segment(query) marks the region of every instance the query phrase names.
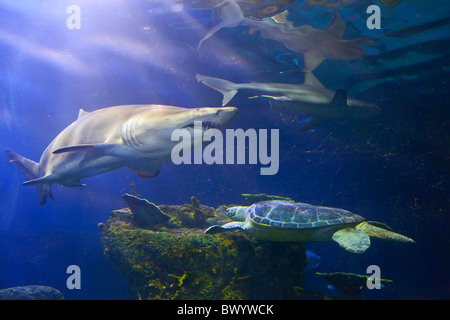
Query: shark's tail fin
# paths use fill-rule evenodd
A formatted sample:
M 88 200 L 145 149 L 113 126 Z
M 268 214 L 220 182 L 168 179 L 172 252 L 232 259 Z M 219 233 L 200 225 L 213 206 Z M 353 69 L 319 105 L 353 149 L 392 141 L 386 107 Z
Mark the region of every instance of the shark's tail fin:
M 235 83 L 222 79 L 204 76 L 197 73 L 196 77 L 197 81 L 201 82 L 209 87 L 218 91 L 222 93 L 223 95 L 223 99 L 222 106 L 225 106 L 234 96 L 238 91 Z
M 39 164 L 20 155 L 12 151 L 6 151 L 7 156 L 10 163 L 15 163 L 18 168 L 24 175 L 29 181 L 24 182 L 23 185 L 34 185 L 37 189 L 39 193 L 39 205 L 43 205 L 45 203 L 48 196 L 54 201 L 50 188 L 51 184 L 44 179 L 39 177 Z
M 229 1 L 224 4 L 213 10 L 213 14 L 220 17 L 220 22 L 216 25 L 210 30 L 208 32 L 200 41 L 196 49 L 199 50 L 203 42 L 215 34 L 216 32 L 225 27 L 234 27 L 238 26 L 243 22 L 244 18 L 243 14 L 239 5 L 233 1 Z

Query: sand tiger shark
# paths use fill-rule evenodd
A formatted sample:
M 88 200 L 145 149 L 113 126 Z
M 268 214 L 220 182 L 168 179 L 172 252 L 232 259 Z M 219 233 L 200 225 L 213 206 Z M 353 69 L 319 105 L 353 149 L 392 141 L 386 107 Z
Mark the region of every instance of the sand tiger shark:
M 194 129 L 194 121 L 202 121 L 202 129 L 225 127 L 233 119 L 237 112 L 236 107 L 200 108 L 185 108 L 161 105 L 125 105 L 100 109 L 92 112 L 87 112 L 81 109 L 77 120 L 66 128 L 51 142 L 42 155 L 38 164 L 12 151 L 6 151 L 9 161 L 16 164 L 19 169 L 29 180 L 22 184 L 26 186 L 35 186 L 39 192 L 39 204 L 43 205 L 48 197 L 53 198 L 50 187 L 54 183 L 69 187 L 83 186 L 81 179 L 113 170 L 123 167 L 129 167 L 141 177 L 150 178 L 158 175 L 163 162 L 170 160 L 171 150 L 179 142 L 171 141 L 172 132 L 176 129 L 185 128 L 189 130 Z
M 348 40 L 342 39 L 346 29 L 345 22 L 339 12 L 335 10 L 333 19 L 325 30 L 317 29 L 309 25 L 303 25 L 298 27 L 294 27 L 293 23 L 287 20 L 288 11 L 286 10 L 281 13 L 271 17 L 260 20 L 245 17 L 239 5 L 234 0 L 230 0 L 216 10 L 222 21 L 208 31 L 199 43 L 197 49 L 199 49 L 204 41 L 212 36 L 219 30 L 225 27 L 235 27 L 241 25 L 249 27 L 252 30 L 260 31 L 264 38 L 271 39 L 280 42 L 288 49 L 303 54 L 305 67 L 306 71 L 312 71 L 326 59 L 332 59 L 337 60 L 358 58 L 369 53 L 359 46 L 362 45 L 372 45 L 374 40 L 367 38 L 363 38 Z
M 337 119 L 342 121 L 367 118 L 380 115 L 380 108 L 374 104 L 348 97 L 343 90 L 333 91 L 325 88 L 311 72 L 305 73 L 305 80 L 303 84 L 262 83 L 250 82 L 252 83 L 234 83 L 227 80 L 196 74 L 196 80 L 223 94 L 223 99 L 222 106 L 226 105 L 237 93 L 240 90 L 247 90 L 262 93 L 259 97 L 271 99 L 272 103 L 277 106 L 285 106 L 313 117 L 303 124 L 299 131 L 306 131 L 329 119 Z

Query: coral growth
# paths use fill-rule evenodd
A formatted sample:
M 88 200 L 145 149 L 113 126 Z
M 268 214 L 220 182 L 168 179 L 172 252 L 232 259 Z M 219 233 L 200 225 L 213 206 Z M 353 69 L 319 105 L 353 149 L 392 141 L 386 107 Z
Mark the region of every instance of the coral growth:
M 193 228 L 173 223 L 151 229 L 138 228 L 134 223 L 132 215 L 128 209 L 112 211 L 109 221 L 99 225 L 102 237 L 101 241 L 105 254 L 125 276 L 129 283 L 132 295 L 137 299 L 295 299 L 301 297 L 303 284 L 303 269 L 306 263 L 305 249 L 301 243 L 288 243 L 255 241 L 243 233 L 235 232 L 217 235 L 204 235 L 204 228 Z M 159 206 L 165 213 L 175 218 L 173 213 L 164 211 L 164 206 Z M 219 217 L 215 217 L 214 222 L 220 217 L 221 210 L 217 210 Z M 187 209 L 180 205 L 180 209 Z

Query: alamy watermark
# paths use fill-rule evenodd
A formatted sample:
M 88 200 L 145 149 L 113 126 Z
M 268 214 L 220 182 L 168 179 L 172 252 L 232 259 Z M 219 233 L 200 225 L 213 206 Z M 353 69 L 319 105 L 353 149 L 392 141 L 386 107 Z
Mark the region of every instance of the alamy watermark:
M 79 266 L 75 265 L 71 265 L 67 267 L 66 272 L 68 274 L 72 274 L 67 278 L 66 283 L 66 287 L 71 290 L 76 289 L 81 289 L 81 270 Z
M 367 288 L 371 290 L 374 289 L 381 289 L 381 270 L 379 266 L 377 265 L 371 265 L 367 267 L 366 272 L 366 273 L 371 274 L 367 279 L 366 284 Z
M 270 129 L 270 155 L 268 151 L 269 138 L 267 129 L 259 129 L 258 132 L 254 129 L 225 129 L 225 138 L 221 131 L 213 128 L 203 131 L 202 125 L 202 121 L 194 121 L 193 138 L 190 129 L 177 129 L 172 132 L 171 140 L 180 142 L 173 147 L 171 154 L 171 159 L 174 164 L 205 164 L 209 165 L 214 164 L 246 164 L 246 155 L 248 155 L 248 164 L 259 164 L 267 166 L 260 168 L 260 175 L 275 175 L 279 169 L 279 129 Z M 208 144 L 203 148 L 204 143 Z M 191 154 L 193 154 L 193 160 Z
M 71 5 L 67 7 L 66 12 L 69 16 L 66 21 L 66 27 L 70 30 L 77 30 L 81 29 L 81 10 L 79 6 L 77 5 Z
M 377 29 L 381 29 L 381 10 L 379 6 L 375 5 L 371 5 L 367 8 L 366 12 L 367 14 L 371 14 L 369 18 L 367 19 L 366 24 L 367 28 L 370 30 Z
M 66 10 L 66 12 L 69 16 L 66 21 L 66 25 L 69 30 L 77 30 L 81 29 L 81 10 L 80 6 L 76 5 L 69 5 Z M 371 5 L 367 8 L 366 13 L 371 15 L 367 18 L 366 25 L 369 30 L 375 29 L 381 29 L 381 8 L 377 5 Z

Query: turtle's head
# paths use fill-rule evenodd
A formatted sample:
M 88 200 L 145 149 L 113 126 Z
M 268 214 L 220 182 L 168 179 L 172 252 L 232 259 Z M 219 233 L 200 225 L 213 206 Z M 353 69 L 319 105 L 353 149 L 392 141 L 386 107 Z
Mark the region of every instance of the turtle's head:
M 245 221 L 245 217 L 248 207 L 244 207 L 237 206 L 229 208 L 225 211 L 229 218 L 230 218 L 235 221 Z

